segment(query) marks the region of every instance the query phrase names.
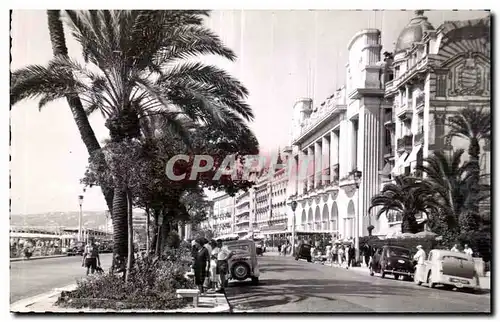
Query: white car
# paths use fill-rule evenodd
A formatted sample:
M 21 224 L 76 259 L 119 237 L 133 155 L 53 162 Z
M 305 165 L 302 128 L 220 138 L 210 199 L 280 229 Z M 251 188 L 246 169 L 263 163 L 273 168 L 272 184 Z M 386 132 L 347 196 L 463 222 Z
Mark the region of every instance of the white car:
M 430 251 L 428 258 L 425 262 L 424 266 L 424 274 L 419 276 L 415 275 L 415 280 L 419 285 L 422 283 L 427 283 L 428 288 L 432 288 L 437 284 L 459 288 L 465 288 L 475 290 L 479 288 L 479 279 L 472 257 L 462 253 L 451 251 L 434 249 Z

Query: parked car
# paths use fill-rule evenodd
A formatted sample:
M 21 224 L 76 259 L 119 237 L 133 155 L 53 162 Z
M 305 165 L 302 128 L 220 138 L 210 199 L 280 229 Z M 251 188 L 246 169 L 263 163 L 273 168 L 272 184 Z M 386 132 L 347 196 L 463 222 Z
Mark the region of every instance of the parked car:
M 309 262 L 312 262 L 312 258 L 311 251 L 312 246 L 310 244 L 306 243 L 301 243 L 303 244 L 298 245 L 295 257 L 295 260 L 304 259 L 305 259 Z
M 76 243 L 71 245 L 68 250 L 67 253 L 68 256 L 72 256 L 77 255 L 83 256 L 84 251 L 85 247 L 85 242 L 76 242 Z
M 229 258 L 228 262 L 229 272 L 229 279 L 241 281 L 248 279 L 250 279 L 254 285 L 258 284 L 260 274 L 259 265 L 257 259 L 257 255 L 255 242 L 252 240 L 236 240 L 234 241 L 229 241 L 224 243 L 230 251 L 234 252 L 233 256 Z
M 418 276 L 416 281 L 419 285 L 426 282 L 428 287 L 431 288 L 438 284 L 446 286 L 450 286 L 460 288 L 466 288 L 472 290 L 479 288 L 479 279 L 472 257 L 462 253 L 451 251 L 434 249 L 430 251 L 428 258 L 424 263 L 425 267 L 423 276 Z
M 408 280 L 413 278 L 414 272 L 414 265 L 411 256 L 411 251 L 408 249 L 403 247 L 386 245 L 376 251 L 370 265 L 370 275 L 372 276 L 376 273 L 380 273 L 383 279 L 387 273 L 393 275 L 395 279 L 399 279 L 400 276 L 404 276 Z

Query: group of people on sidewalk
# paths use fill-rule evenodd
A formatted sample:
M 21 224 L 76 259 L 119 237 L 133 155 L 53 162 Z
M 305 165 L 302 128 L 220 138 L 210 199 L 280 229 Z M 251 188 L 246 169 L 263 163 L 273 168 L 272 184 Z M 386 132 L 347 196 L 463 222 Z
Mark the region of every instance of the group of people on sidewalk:
M 229 272 L 228 260 L 232 257 L 234 253 L 230 251 L 227 247 L 223 245 L 222 240 L 208 240 L 205 238 L 199 238 L 192 241 L 192 251 L 193 263 L 192 267 L 195 277 L 195 283 L 202 294 L 209 290 L 212 290 L 216 292 L 223 292 L 227 281 L 226 277 Z

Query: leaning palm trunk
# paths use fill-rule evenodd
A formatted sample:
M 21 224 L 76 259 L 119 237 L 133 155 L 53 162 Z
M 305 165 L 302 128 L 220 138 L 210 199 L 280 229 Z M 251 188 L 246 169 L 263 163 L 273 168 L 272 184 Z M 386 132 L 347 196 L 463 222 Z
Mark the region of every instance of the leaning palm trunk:
M 147 205 L 146 210 L 146 253 L 149 254 L 150 250 L 150 215 L 149 208 Z
M 88 120 L 80 99 L 77 95 L 67 95 L 66 98 L 78 129 L 89 154 L 91 156 L 101 148 L 99 143 L 96 138 L 95 134 Z M 49 31 L 54 57 L 62 56 L 68 58 L 68 51 L 65 42 L 64 30 L 63 25 L 60 19 L 60 10 L 47 10 L 47 14 Z M 101 187 L 109 210 L 112 211 L 113 199 L 113 191 L 108 187 Z
M 128 227 L 128 247 L 127 262 L 125 279 L 126 283 L 128 281 L 130 277 L 133 264 L 134 256 L 133 230 L 133 214 L 132 199 L 130 191 L 126 192 L 127 197 L 127 201 L 128 207 L 127 211 Z
M 121 189 L 115 187 L 114 193 L 112 214 L 113 230 L 113 268 L 117 268 L 121 272 L 125 267 L 125 260 L 127 256 L 128 240 L 128 220 L 127 197 L 127 193 Z

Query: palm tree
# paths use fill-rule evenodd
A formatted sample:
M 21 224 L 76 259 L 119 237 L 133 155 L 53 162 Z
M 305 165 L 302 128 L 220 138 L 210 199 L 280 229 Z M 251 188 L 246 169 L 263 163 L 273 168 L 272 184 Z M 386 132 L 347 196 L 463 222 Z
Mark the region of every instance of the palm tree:
M 368 210 L 368 214 L 374 207 L 381 207 L 376 214 L 378 219 L 382 214 L 386 214 L 391 210 L 400 213 L 402 217 L 402 222 L 401 226 L 402 232 L 416 233 L 421 231 L 423 224 L 417 223 L 416 215 L 420 213 L 425 213 L 429 216 L 440 207 L 433 197 L 433 193 L 432 186 L 424 181 L 410 176 L 399 176 L 395 178 L 394 183 L 390 183 L 384 186 L 381 192 L 371 199 L 371 205 Z
M 86 114 L 78 95 L 73 93 L 71 93 L 65 96 L 82 139 L 90 156 L 93 156 L 95 152 L 101 148 L 93 130 L 89 122 Z M 63 24 L 60 18 L 60 10 L 47 10 L 48 26 L 52 47 L 54 57 L 68 57 L 68 52 L 65 40 Z M 102 186 L 102 190 L 109 209 L 112 210 L 113 190 L 106 186 Z M 39 106 L 40 109 L 47 103 L 42 99 Z M 13 78 L 18 80 L 19 74 L 14 72 Z M 21 99 L 16 99 L 11 101 L 13 105 Z
M 81 45 L 87 66 L 65 57 L 57 57 L 46 66 L 29 66 L 13 73 L 11 91 L 11 99 L 15 102 L 25 98 L 41 96 L 40 106 L 66 95 L 74 95 L 78 93 L 88 113 L 99 110 L 106 119 L 106 126 L 109 130 L 111 141 L 116 143 L 137 138 L 141 136 L 141 124 L 153 115 L 159 115 L 165 120 L 164 125 L 175 130 L 186 141 L 190 136 L 181 123 L 180 116 L 188 117 L 194 121 L 221 127 L 228 123 L 240 123 L 253 119 L 253 113 L 244 100 L 249 93 L 242 84 L 217 67 L 187 60 L 200 55 L 214 54 L 233 61 L 235 57 L 233 51 L 224 46 L 217 36 L 202 26 L 203 18 L 208 15 L 208 11 L 157 11 L 149 10 L 127 11 L 67 11 L 68 23 L 73 35 Z M 112 212 L 114 235 L 114 253 L 123 259 L 127 256 L 127 199 L 124 187 L 115 185 Z
M 449 156 L 439 150 L 425 160 L 424 164 L 417 165 L 416 169 L 421 171 L 426 174 L 425 181 L 431 184 L 436 194 L 436 198 L 442 205 L 439 213 L 445 223 L 448 230 L 457 233 L 468 226 L 473 226 L 477 219 L 474 215 L 474 210 L 477 204 L 483 200 L 489 197 L 489 186 L 480 183 L 475 180 L 476 175 L 470 171 L 470 167 L 468 163 L 462 163 L 461 161 L 464 149 L 457 149 Z
M 481 188 L 480 161 L 480 141 L 483 140 L 489 143 L 491 138 L 491 114 L 489 108 L 482 107 L 478 108 L 470 106 L 459 111 L 458 114 L 448 118 L 447 124 L 450 129 L 447 137 L 458 137 L 463 138 L 469 141 L 469 149 L 468 147 L 469 160 L 467 166 L 471 175 L 469 187 L 472 193 L 478 195 L 475 199 L 483 199 L 479 196 L 482 194 Z M 474 216 L 479 214 L 479 203 L 471 205 L 470 210 Z
M 462 109 L 455 115 L 448 118 L 447 124 L 450 130 L 447 135 L 449 137 L 460 137 L 469 141 L 468 153 L 471 161 L 479 163 L 480 149 L 479 141 L 482 140 L 490 141 L 491 137 L 491 114 L 488 108 L 480 107 L 482 108 L 469 107 Z

